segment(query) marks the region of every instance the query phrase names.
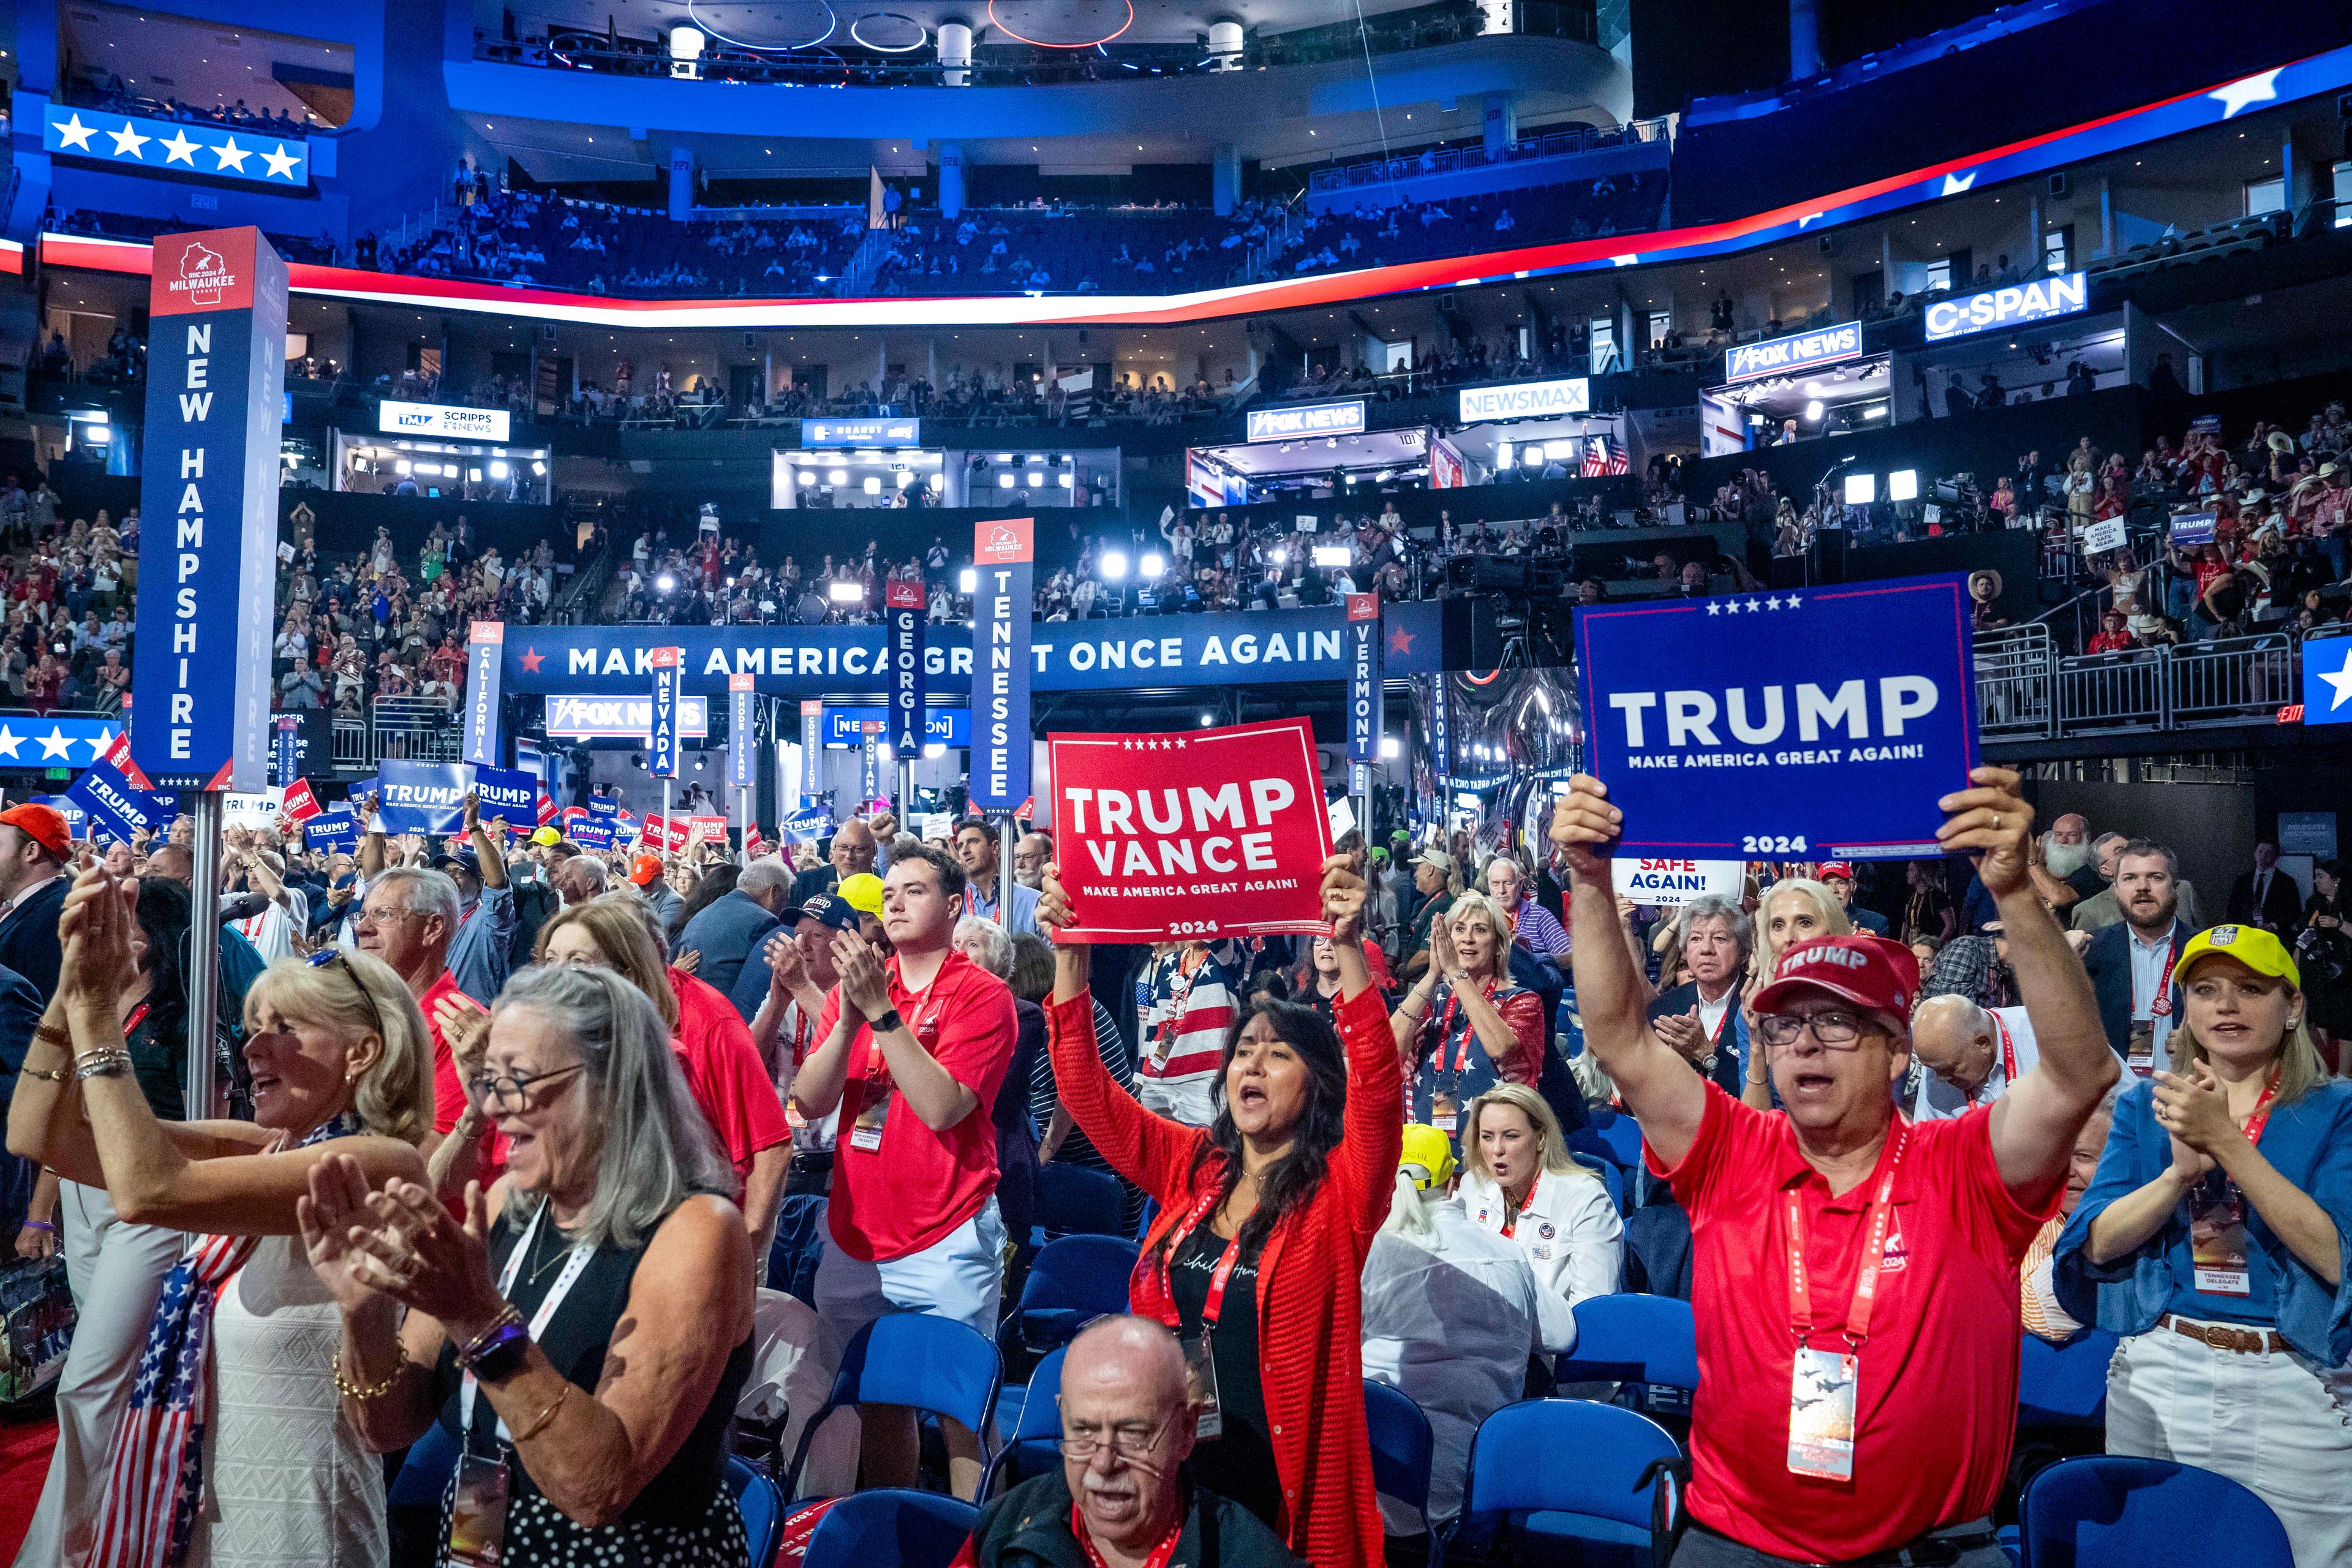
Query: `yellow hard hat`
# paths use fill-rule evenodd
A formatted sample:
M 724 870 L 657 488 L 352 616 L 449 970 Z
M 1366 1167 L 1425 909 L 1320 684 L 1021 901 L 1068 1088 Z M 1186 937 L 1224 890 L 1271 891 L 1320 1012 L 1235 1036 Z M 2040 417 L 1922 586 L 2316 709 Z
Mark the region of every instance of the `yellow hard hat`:
M 885 883 L 882 879 L 870 873 L 857 873 L 842 879 L 838 889 L 839 894 L 853 909 L 878 919 L 882 917 Z
M 1428 1173 L 1415 1182 L 1423 1190 L 1442 1185 L 1450 1179 L 1457 1164 L 1450 1142 L 1445 1133 L 1433 1126 L 1425 1124 L 1408 1124 L 1403 1131 L 1399 1168 L 1416 1167 Z

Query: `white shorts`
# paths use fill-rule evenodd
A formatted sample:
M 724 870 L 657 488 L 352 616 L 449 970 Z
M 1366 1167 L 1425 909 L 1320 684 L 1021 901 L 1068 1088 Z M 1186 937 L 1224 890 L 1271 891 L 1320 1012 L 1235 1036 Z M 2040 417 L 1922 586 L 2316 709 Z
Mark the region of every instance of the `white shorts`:
M 930 1247 L 898 1258 L 872 1263 L 849 1257 L 828 1235 L 814 1281 L 814 1303 L 821 1321 L 816 1352 L 828 1368 L 838 1368 L 849 1341 L 861 1329 L 892 1312 L 925 1312 L 962 1322 L 993 1342 L 1000 1313 L 1005 1232 L 996 1200 L 992 1196 L 974 1215 Z

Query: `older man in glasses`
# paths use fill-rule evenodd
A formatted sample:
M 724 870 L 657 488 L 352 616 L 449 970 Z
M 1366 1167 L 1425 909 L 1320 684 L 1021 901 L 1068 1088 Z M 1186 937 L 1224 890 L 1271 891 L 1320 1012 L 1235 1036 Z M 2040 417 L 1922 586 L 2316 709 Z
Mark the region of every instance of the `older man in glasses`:
M 434 1045 L 435 1132 L 449 1146 L 430 1151 L 432 1169 L 445 1195 L 460 1202 L 467 1181 L 479 1179 L 487 1187 L 498 1173 L 497 1136 L 487 1110 L 472 1101 L 464 1086 L 476 1064 L 458 1059 L 479 1046 L 484 1030 L 467 1026 L 487 1016 L 480 1005 L 460 987 L 448 962 L 453 937 L 461 924 L 461 896 L 456 881 L 440 870 L 403 866 L 381 872 L 371 882 L 352 922 L 356 947 L 388 964 L 405 983 L 422 1012 Z
M 1077 1336 L 1066 1353 L 1058 1394 L 1062 1464 L 1014 1487 L 986 1508 L 956 1561 L 956 1568 L 1127 1568 L 1173 1563 L 1204 1568 L 1286 1568 L 1300 1563 L 1271 1531 L 1244 1507 L 1184 1480 L 1181 1468 L 1193 1447 L 1195 1418 L 1181 1351 L 1165 1328 L 1141 1317 L 1100 1319 Z M 1032 1397 L 1045 1397 L 1045 1390 L 1032 1384 Z
M 1650 1168 L 1668 1181 L 1693 1221 L 1694 1302 L 1712 1395 L 1698 1407 L 1690 1439 L 1689 1529 L 1671 1559 L 1677 1568 L 1759 1568 L 1782 1563 L 1911 1559 L 1969 1568 L 2002 1568 L 1990 1510 L 2008 1474 L 2017 1402 L 2019 1267 L 2042 1223 L 2057 1208 L 2076 1137 L 2118 1075 L 2085 974 L 2029 876 L 2031 816 L 2011 772 L 1976 768 L 1969 788 L 1943 797 L 1942 850 L 1970 854 L 2009 932 L 2009 959 L 2041 1052 L 2000 1097 L 1945 1120 L 1913 1122 L 1896 1113 L 1895 1093 L 1909 1069 L 1917 962 L 1902 944 L 1870 935 L 1821 937 L 1788 948 L 1751 1005 L 1782 1112 L 1748 1108 L 1701 1077 L 1647 1025 L 1639 972 L 1624 942 L 1579 942 L 1571 957 L 1588 1044 L 1642 1126 Z M 1615 918 L 1609 860 L 1624 822 L 1600 783 L 1580 775 L 1556 807 L 1551 833 L 1573 873 L 1576 921 L 1594 931 Z

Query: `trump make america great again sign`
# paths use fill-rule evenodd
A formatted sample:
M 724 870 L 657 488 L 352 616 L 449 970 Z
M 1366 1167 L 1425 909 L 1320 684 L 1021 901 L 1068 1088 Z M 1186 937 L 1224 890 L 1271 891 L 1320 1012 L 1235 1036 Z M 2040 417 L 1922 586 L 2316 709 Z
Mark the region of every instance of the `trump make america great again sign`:
M 1949 575 L 1579 610 L 1575 621 L 1588 739 L 1587 765 L 1625 815 L 1621 853 L 1696 858 L 1907 858 L 1935 855 L 1939 796 L 1965 787 L 1978 754 L 1969 602 L 1962 575 Z
M 1305 719 L 1162 734 L 1055 734 L 1048 737 L 1060 879 L 1077 922 L 1058 933 L 1062 941 L 1126 942 L 1321 931 L 1321 867 L 1331 847 L 1311 727 Z

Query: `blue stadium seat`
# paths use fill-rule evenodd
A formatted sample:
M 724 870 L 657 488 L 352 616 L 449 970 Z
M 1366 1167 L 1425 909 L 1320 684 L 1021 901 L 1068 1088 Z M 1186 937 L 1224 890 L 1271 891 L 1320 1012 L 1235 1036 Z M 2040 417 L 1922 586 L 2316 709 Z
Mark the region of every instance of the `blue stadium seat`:
M 1376 1490 L 1426 1514 L 1433 1458 L 1433 1436 L 1425 1414 L 1410 1395 L 1391 1384 L 1369 1378 L 1365 1380 L 1366 1414 Z
M 1602 1155 L 1626 1172 L 1638 1171 L 1642 1165 L 1642 1138 L 1638 1121 L 1630 1115 L 1620 1111 L 1596 1110 L 1589 1126 L 1570 1136 L 1571 1150 Z
M 1035 1256 L 1006 1327 L 1031 1350 L 1041 1351 L 1067 1343 L 1087 1321 L 1097 1317 L 1126 1312 L 1129 1303 L 1129 1280 L 1139 1254 L 1137 1244 L 1114 1235 L 1069 1235 L 1048 1242 Z
M 903 1312 L 887 1315 L 860 1330 L 848 1342 L 840 1372 L 825 1403 L 807 1425 L 783 1479 L 783 1495 L 794 1497 L 812 1439 L 825 1419 L 837 1408 L 865 1405 L 902 1405 L 955 1420 L 987 1442 L 988 1425 L 1002 1380 L 1003 1363 L 995 1344 L 965 1324 L 929 1314 Z
M 2020 1425 L 2096 1428 L 2104 1427 L 2107 1368 L 2119 1341 L 2114 1333 L 2094 1329 L 2084 1331 L 2062 1345 L 2055 1345 L 2030 1332 L 2023 1335 L 2020 1373 Z
M 1120 1236 L 1124 1231 L 1125 1194 L 1117 1177 L 1106 1171 L 1052 1161 L 1038 1167 L 1036 1192 L 1036 1219 L 1047 1240 L 1076 1235 Z
M 1059 1460 L 1055 1444 L 1060 1436 L 1058 1391 L 1066 1349 L 1058 1347 L 1041 1360 L 1024 1388 L 1006 1388 L 999 1405 L 999 1448 L 980 1485 L 982 1500 L 992 1495 L 1000 1477 L 1009 1477 L 1003 1483 L 1008 1487 L 1032 1478 Z M 1008 1415 L 1003 1406 L 1017 1394 L 1019 1397 Z
M 1612 1161 L 1604 1157 L 1570 1149 L 1576 1161 L 1601 1177 L 1612 1203 L 1622 1217 L 1629 1213 L 1626 1175 L 1625 1172 Z
M 1432 1568 L 1441 1568 L 1449 1551 L 1487 1553 L 1517 1538 L 1576 1546 L 1575 1561 L 1588 1568 L 1645 1568 L 1650 1561 L 1654 1501 L 1661 1479 L 1652 1467 L 1679 1458 L 1679 1449 L 1666 1431 L 1642 1415 L 1586 1400 L 1546 1399 L 1516 1403 L 1486 1417 L 1472 1440 L 1461 1513 L 1433 1547 Z M 1528 1463 L 1529 1455 L 1574 1455 L 1574 1463 Z
M 803 1568 L 948 1568 L 978 1521 L 978 1510 L 971 1503 L 922 1491 L 885 1489 L 852 1494 L 833 1503 L 811 1535 Z M 767 1568 L 755 1559 L 754 1568 Z
M 1557 1362 L 1559 1382 L 1621 1381 L 1695 1393 L 1698 1379 L 1694 1312 L 1689 1302 L 1669 1297 L 1630 1293 L 1588 1299 L 1573 1309 L 1579 1334 L 1575 1349 Z
M 2284 1528 L 2263 1500 L 2234 1480 L 2194 1467 L 2146 1458 L 2096 1456 L 2064 1460 L 2042 1471 L 2027 1485 L 2020 1503 L 2023 1568 L 2150 1568 L 2163 1564 L 2229 1564 L 2231 1568 L 2295 1568 Z
M 783 1521 L 783 1498 L 775 1481 L 737 1456 L 729 1455 L 725 1466 L 726 1481 L 738 1504 L 750 1549 L 749 1563 L 758 1568 L 765 1568 L 775 1557 Z

